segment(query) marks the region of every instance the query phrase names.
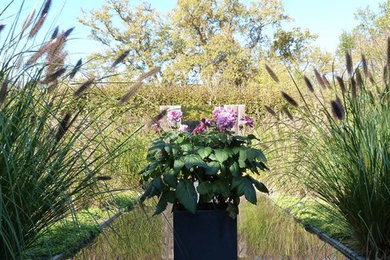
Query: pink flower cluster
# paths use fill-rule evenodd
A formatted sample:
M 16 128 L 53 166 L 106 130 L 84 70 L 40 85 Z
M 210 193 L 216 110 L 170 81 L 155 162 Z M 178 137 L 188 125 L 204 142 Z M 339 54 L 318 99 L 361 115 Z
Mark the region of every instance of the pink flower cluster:
M 234 110 L 227 108 L 220 107 L 216 107 L 213 112 L 213 116 L 216 122 L 218 128 L 220 132 L 225 132 L 223 131 L 229 130 L 234 127 L 235 124 L 237 119 L 237 114 Z
M 203 133 L 206 129 L 206 128 L 211 126 L 212 124 L 212 120 L 207 118 L 203 118 L 200 123 L 200 125 L 195 128 L 192 133 L 195 135 L 197 135 Z
M 182 112 L 177 110 L 173 110 L 168 112 L 168 120 L 170 123 L 175 125 L 181 120 L 182 116 Z
M 253 119 L 248 116 L 245 116 L 241 118 L 241 121 L 243 121 L 245 125 L 249 125 L 247 126 L 252 127 L 254 126 L 254 122 Z

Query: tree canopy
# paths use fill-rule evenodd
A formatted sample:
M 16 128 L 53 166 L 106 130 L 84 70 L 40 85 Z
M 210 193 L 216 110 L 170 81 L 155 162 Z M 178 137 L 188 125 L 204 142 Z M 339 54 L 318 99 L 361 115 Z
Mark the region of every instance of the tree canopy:
M 109 66 L 122 52 L 129 51 L 129 56 L 124 60 L 127 75 L 131 77 L 155 66 L 162 66 L 163 81 L 184 85 L 190 83 L 198 83 L 207 84 L 211 86 L 223 83 L 239 86 L 249 81 L 259 69 L 265 58 L 269 56 L 277 56 L 286 59 L 304 59 L 310 51 L 305 46 L 316 38 L 307 31 L 303 31 L 299 28 L 294 28 L 290 31 L 283 30 L 282 23 L 291 20 L 284 12 L 281 0 L 254 1 L 249 4 L 245 4 L 238 0 L 178 0 L 177 5 L 166 17 L 146 3 L 136 6 L 131 6 L 128 0 L 106 0 L 105 4 L 98 10 L 84 12 L 84 17 L 80 19 L 83 24 L 91 28 L 91 37 L 106 46 L 106 52 L 92 55 L 98 62 Z

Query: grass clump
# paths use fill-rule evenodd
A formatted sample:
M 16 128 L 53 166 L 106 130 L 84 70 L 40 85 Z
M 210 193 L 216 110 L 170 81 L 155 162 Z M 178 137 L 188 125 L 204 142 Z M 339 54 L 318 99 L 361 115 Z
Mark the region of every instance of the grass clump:
M 295 154 L 294 170 L 288 175 L 303 184 L 305 192 L 320 199 L 330 206 L 329 214 L 335 213 L 335 217 L 341 217 L 340 227 L 347 227 L 355 248 L 369 258 L 385 258 L 390 256 L 390 116 L 390 104 L 389 77 L 387 73 L 378 75 L 376 71 L 370 72 L 368 68 L 364 66 L 362 75 L 360 66 L 353 67 L 351 56 L 346 54 L 346 78 L 335 76 L 337 83 L 333 82 L 332 88 L 324 90 L 320 88 L 315 90 L 310 96 L 303 96 L 300 86 L 296 84 L 297 89 L 301 98 L 301 102 L 283 94 L 285 100 L 294 116 L 290 121 L 288 134 L 293 143 Z M 385 72 L 389 70 L 389 61 L 385 66 Z M 360 64 L 368 64 L 365 60 Z

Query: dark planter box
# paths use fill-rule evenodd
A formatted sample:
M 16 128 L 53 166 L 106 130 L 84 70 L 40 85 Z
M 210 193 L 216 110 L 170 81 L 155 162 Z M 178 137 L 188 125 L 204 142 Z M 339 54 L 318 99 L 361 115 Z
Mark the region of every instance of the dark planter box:
M 229 217 L 228 213 L 224 210 L 213 209 L 209 210 L 199 210 L 194 214 L 184 210 L 175 209 L 173 213 L 174 239 L 174 259 L 177 260 L 216 260 L 220 259 L 227 260 L 237 260 L 237 220 Z

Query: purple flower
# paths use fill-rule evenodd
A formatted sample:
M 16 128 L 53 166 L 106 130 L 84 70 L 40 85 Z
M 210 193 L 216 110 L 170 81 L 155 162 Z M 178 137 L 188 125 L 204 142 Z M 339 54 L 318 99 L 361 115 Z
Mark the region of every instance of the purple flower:
M 178 130 L 180 132 L 187 132 L 188 130 L 188 125 L 184 124 L 181 124 Z
M 204 132 L 206 128 L 205 124 L 202 122 L 201 121 L 200 125 L 195 128 L 192 133 L 195 135 L 196 135 L 200 134 Z
M 231 109 L 218 107 L 214 110 L 213 115 L 216 121 L 217 126 L 220 132 L 222 132 L 228 130 L 229 130 L 234 127 L 235 124 L 237 119 L 237 115 L 236 112 Z
M 154 129 L 156 133 L 160 133 L 162 131 L 161 124 L 161 120 L 156 121 L 153 125 L 152 123 L 152 128 Z
M 212 120 L 207 118 L 204 118 L 200 121 L 206 126 L 211 126 L 212 124 Z
M 175 125 L 175 124 L 179 122 L 182 117 L 182 112 L 177 110 L 172 110 L 174 111 L 169 111 L 168 116 L 168 120 L 170 123 Z
M 243 124 L 249 125 L 247 126 L 252 127 L 254 126 L 254 122 L 253 119 L 248 116 L 245 116 L 241 118 L 241 122 L 242 121 L 246 122 Z
M 212 112 L 214 120 L 218 120 L 217 119 L 218 114 L 224 110 L 224 108 L 222 107 L 217 107 L 213 110 L 213 114 Z

